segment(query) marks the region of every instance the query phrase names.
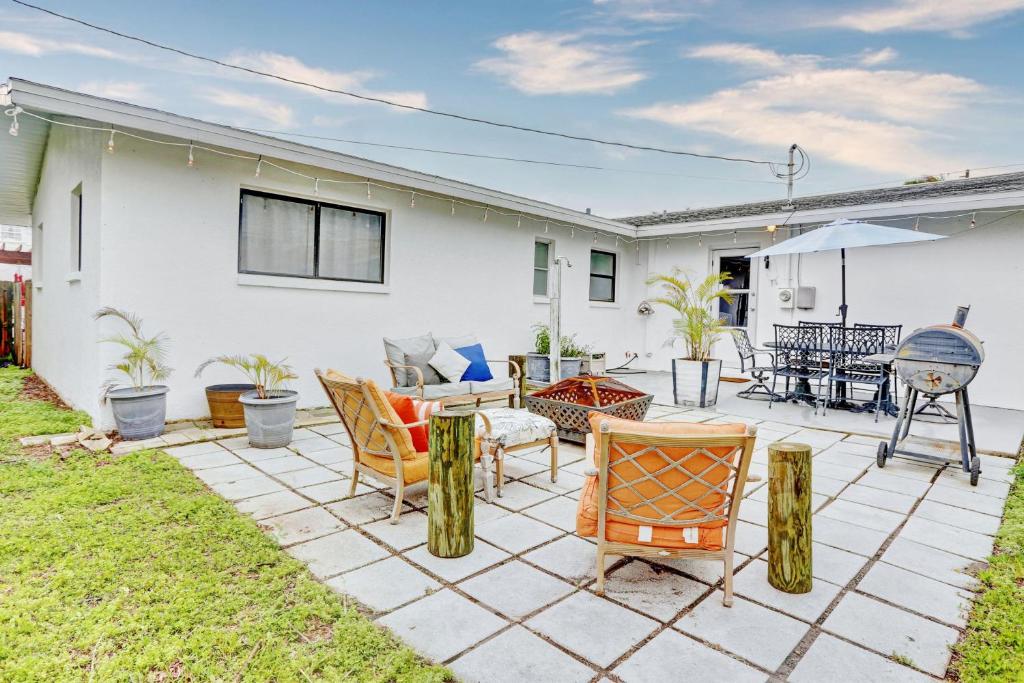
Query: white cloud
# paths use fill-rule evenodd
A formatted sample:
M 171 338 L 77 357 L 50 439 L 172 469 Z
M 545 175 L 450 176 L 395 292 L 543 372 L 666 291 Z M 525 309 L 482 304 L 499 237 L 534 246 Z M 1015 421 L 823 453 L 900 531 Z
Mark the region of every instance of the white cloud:
M 783 55 L 774 51 L 747 44 L 737 43 L 719 43 L 702 46 L 685 51 L 685 55 L 692 58 L 706 59 L 755 68 L 768 71 L 779 71 L 789 68 L 803 68 L 810 67 L 822 61 L 822 57 L 815 55 Z
M 152 105 L 160 100 L 151 93 L 148 86 L 142 83 L 127 81 L 88 81 L 77 86 L 79 91 L 101 97 L 134 104 Z
M 227 108 L 240 110 L 251 117 L 262 119 L 280 127 L 290 127 L 294 125 L 294 112 L 289 106 L 257 96 L 245 93 L 229 90 L 211 88 L 200 94 L 203 99 L 214 104 Z
M 1024 8 L 1024 0 L 894 0 L 887 5 L 848 12 L 826 21 L 822 25 L 842 27 L 872 33 L 891 31 L 938 31 L 961 32 L 973 26 L 993 20 Z
M 425 93 L 417 91 L 375 91 L 367 87 L 367 83 L 378 76 L 374 72 L 364 71 L 339 72 L 307 65 L 295 57 L 271 52 L 238 53 L 226 60 L 231 64 L 255 69 L 285 78 L 308 83 L 331 89 L 351 91 L 360 94 L 385 99 L 409 106 L 427 107 L 427 98 Z M 357 103 L 361 100 L 297 84 L 291 84 L 274 79 L 270 82 L 301 89 L 333 101 Z
M 710 4 L 708 0 L 593 0 L 594 4 L 617 17 L 641 23 L 656 24 L 673 24 L 688 20 L 696 15 L 695 6 Z
M 864 50 L 859 57 L 860 64 L 864 66 L 877 66 L 895 60 L 899 55 L 897 51 L 889 46 L 878 50 Z
M 501 78 L 514 88 L 531 95 L 550 94 L 612 94 L 647 78 L 647 74 L 640 70 L 631 58 L 623 54 L 630 47 L 621 45 L 603 45 L 593 42 L 583 42 L 580 35 L 536 32 L 526 32 L 503 36 L 493 44 L 504 55 L 477 61 L 476 67 Z
M 697 101 L 685 103 L 660 103 L 623 112 L 628 116 L 716 134 L 744 143 L 777 150 L 776 158 L 789 143 L 798 142 L 814 155 L 845 164 L 898 173 L 919 173 L 930 169 L 946 167 L 950 162 L 931 150 L 947 124 L 974 98 L 984 93 L 984 87 L 973 80 L 949 74 L 862 68 L 826 68 L 809 59 L 794 67 L 790 56 L 780 55 L 778 60 L 761 54 L 756 64 L 775 66 L 775 72 L 728 89 L 723 89 Z M 721 50 L 721 59 L 730 63 L 751 63 L 735 57 L 742 52 Z M 705 58 L 714 52 L 708 49 Z
M 76 54 L 112 59 L 121 58 L 119 54 L 101 47 L 70 41 L 58 41 L 17 32 L 0 31 L 0 51 L 36 57 L 59 53 Z

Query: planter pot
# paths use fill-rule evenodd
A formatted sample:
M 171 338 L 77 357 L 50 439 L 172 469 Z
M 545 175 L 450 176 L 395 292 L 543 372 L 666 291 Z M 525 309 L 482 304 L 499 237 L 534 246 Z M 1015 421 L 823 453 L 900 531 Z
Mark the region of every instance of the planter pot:
M 681 359 L 672 359 L 672 376 L 674 401 L 676 405 L 695 407 L 707 407 L 716 405 L 721 367 L 721 360 L 696 361 Z
M 550 382 L 550 360 L 549 356 L 535 353 L 527 353 L 527 375 L 528 379 L 540 382 Z M 574 377 L 580 374 L 583 359 L 578 357 L 572 358 L 563 357 L 561 360 L 561 379 Z
M 243 393 L 238 400 L 243 405 L 245 421 L 250 445 L 257 448 L 273 448 L 285 446 L 291 442 L 298 397 L 297 392 L 288 390 L 274 392 L 267 399 L 260 399 L 255 391 Z
M 169 388 L 160 384 L 139 389 L 131 388 L 123 388 L 110 391 L 106 396 L 110 400 L 113 414 L 119 433 L 124 440 L 141 440 L 156 437 L 164 433 L 166 412 L 166 395 Z
M 240 428 L 245 426 L 245 420 L 243 406 L 238 400 L 241 394 L 255 390 L 255 385 L 249 384 L 220 384 L 208 386 L 205 390 L 213 426 L 217 428 Z

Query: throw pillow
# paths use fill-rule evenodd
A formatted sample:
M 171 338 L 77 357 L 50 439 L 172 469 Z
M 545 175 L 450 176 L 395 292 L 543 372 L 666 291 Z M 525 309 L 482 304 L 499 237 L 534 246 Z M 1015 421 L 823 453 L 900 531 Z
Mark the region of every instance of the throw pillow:
M 399 339 L 383 338 L 387 358 L 392 364 L 399 365 L 405 364 L 405 354 L 432 353 L 436 350 L 432 334 L 428 333 L 422 336 Z M 409 372 L 404 368 L 394 368 L 396 386 L 415 386 L 415 373 Z
M 424 385 L 433 385 L 440 384 L 444 381 L 434 368 L 429 365 L 429 362 L 435 353 L 432 349 L 428 351 L 420 353 L 408 353 L 404 354 L 404 364 L 414 366 L 420 369 L 423 374 Z M 415 386 L 417 378 L 416 374 L 413 370 L 406 368 L 405 371 L 409 377 L 409 386 Z
M 477 343 L 473 345 L 455 349 L 457 353 L 463 356 L 470 361 L 470 364 L 461 377 L 461 381 L 488 381 L 493 379 L 493 375 L 485 359 L 484 351 L 481 344 Z
M 460 382 L 463 374 L 470 365 L 470 361 L 456 351 L 445 342 L 441 342 L 438 347 L 437 351 L 428 363 L 450 382 Z
M 404 395 L 391 392 L 384 392 L 387 400 L 403 423 L 407 425 L 430 419 L 430 415 L 436 410 L 440 410 L 442 404 L 438 401 L 424 401 Z M 419 425 L 408 428 L 408 432 L 416 452 L 422 453 L 429 451 L 429 434 L 428 425 Z

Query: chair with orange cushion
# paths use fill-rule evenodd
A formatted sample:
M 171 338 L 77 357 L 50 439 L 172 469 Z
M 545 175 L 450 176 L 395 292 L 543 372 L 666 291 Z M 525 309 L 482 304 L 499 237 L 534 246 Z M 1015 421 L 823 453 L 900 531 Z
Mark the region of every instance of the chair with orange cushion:
M 406 486 L 426 480 L 428 475 L 428 451 L 415 449 L 411 430 L 429 425 L 428 419 L 405 424 L 388 399 L 386 393 L 371 380 L 354 379 L 332 370 L 321 372 L 318 368 L 315 372 L 348 434 L 353 450 L 353 471 L 349 497 L 355 494 L 361 473 L 394 487 L 395 501 L 391 518 L 393 525 L 398 523 Z
M 755 441 L 756 427 L 743 424 L 643 423 L 591 412 L 590 422 L 594 438 L 594 469 L 588 472 L 578 506 L 576 528 L 579 536 L 597 538 L 597 593 L 604 594 L 605 555 L 663 558 L 719 560 L 724 563 L 724 605 L 732 606 L 733 551 L 735 525 Z

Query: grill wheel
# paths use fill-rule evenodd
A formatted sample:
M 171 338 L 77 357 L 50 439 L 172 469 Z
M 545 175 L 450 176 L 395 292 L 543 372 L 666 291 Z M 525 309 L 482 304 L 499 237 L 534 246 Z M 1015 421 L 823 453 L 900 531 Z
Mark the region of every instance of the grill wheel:
M 884 468 L 886 463 L 887 451 L 887 445 L 885 441 L 880 442 L 877 450 L 876 463 L 879 468 Z

